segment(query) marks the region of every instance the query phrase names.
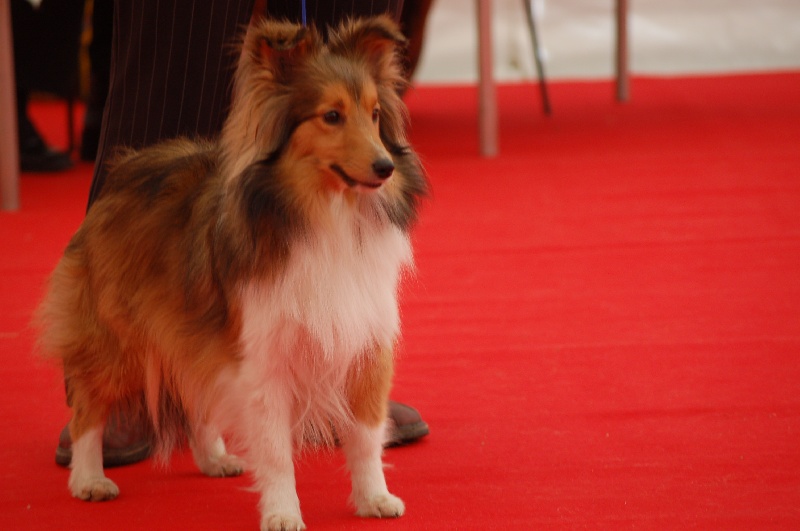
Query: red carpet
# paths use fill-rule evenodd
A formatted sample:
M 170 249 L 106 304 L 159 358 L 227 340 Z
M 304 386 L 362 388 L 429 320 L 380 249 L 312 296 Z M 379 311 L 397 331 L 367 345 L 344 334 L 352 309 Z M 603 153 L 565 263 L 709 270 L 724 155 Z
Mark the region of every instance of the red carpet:
M 347 480 L 339 455 L 304 458 L 298 468 L 299 494 L 309 529 L 683 529 L 800 529 L 800 89 L 800 73 L 689 79 L 635 79 L 631 104 L 615 105 L 609 83 L 553 83 L 554 117 L 542 118 L 534 85 L 500 87 L 501 155 L 495 159 L 478 158 L 474 90 L 470 88 L 421 88 L 409 95 L 415 144 L 426 162 L 435 189 L 416 234 L 418 277 L 404 289 L 404 338 L 394 397 L 417 406 L 431 426 L 431 436 L 417 445 L 387 451 L 389 487 L 407 502 L 407 515 L 396 521 L 360 521 L 346 508 Z M 0 529 L 257 529 L 256 499 L 246 478 L 215 480 L 198 475 L 187 455 L 177 455 L 168 471 L 147 463 L 108 472 L 123 492 L 116 502 L 90 505 L 69 498 L 66 471 L 52 464 L 56 436 L 68 417 L 59 372 L 33 358 L 27 323 L 46 276 L 83 215 L 91 168 L 84 164 L 66 175 L 22 177 L 22 212 L 0 214 L 0 352 L 2 356 Z M 61 112 L 41 104 L 34 110 L 53 142 L 63 142 Z

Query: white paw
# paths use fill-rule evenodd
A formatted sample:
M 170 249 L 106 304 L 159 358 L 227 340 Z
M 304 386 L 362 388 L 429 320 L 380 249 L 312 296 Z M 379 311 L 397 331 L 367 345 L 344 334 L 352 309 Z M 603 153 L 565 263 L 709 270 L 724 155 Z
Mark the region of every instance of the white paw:
M 390 518 L 396 518 L 402 516 L 406 510 L 403 501 L 399 498 L 389 493 L 385 493 L 368 499 L 358 501 L 356 504 L 356 515 L 363 517 Z
M 260 531 L 300 531 L 307 528 L 299 516 L 272 513 L 262 516 Z
M 115 483 L 106 477 L 87 478 L 82 481 L 70 482 L 70 488 L 74 497 L 79 498 L 85 501 L 106 501 L 115 499 L 119 494 L 119 489 Z
M 244 463 L 241 459 L 234 455 L 228 454 L 224 454 L 220 456 L 208 459 L 203 464 L 199 465 L 202 472 L 211 477 L 227 477 L 238 476 L 242 474 L 245 468 Z

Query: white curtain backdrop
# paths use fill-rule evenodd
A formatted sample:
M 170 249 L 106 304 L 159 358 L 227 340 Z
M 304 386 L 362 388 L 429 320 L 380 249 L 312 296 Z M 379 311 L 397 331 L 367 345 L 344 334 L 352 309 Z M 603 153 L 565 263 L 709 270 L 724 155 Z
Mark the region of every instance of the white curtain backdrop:
M 630 0 L 629 17 L 631 68 L 634 75 L 672 75 L 800 69 L 800 0 Z M 541 43 L 545 51 L 547 76 L 552 79 L 604 78 L 612 76 L 614 41 L 614 0 L 533 0 L 537 9 Z M 416 79 L 422 83 L 472 82 L 477 78 L 476 57 L 476 0 L 435 0 L 429 19 L 424 50 Z M 535 74 L 531 44 L 525 23 L 522 0 L 493 0 L 494 71 L 496 79 L 509 81 L 533 78 Z

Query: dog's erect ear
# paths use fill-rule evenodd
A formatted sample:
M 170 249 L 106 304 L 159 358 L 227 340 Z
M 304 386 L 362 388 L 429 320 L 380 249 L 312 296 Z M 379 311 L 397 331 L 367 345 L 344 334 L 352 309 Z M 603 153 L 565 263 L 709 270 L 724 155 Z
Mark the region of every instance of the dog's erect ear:
M 317 32 L 314 27 L 307 27 L 286 22 L 278 22 L 270 20 L 264 20 L 253 24 L 245 38 L 245 50 L 254 62 L 265 69 L 271 76 L 273 81 L 278 82 L 284 81 L 293 68 L 304 60 L 319 47 L 319 40 Z
M 348 21 L 344 23 L 335 31 L 331 32 L 329 48 L 335 54 L 347 56 L 360 56 L 366 59 L 372 68 L 373 74 L 379 82 L 386 81 L 391 82 L 403 82 L 403 69 L 400 62 L 400 55 L 406 44 L 407 40 L 400 31 L 398 26 L 387 14 L 375 17 Z
M 383 15 L 376 17 L 349 21 L 342 24 L 337 30 L 330 33 L 328 48 L 333 54 L 365 61 L 376 84 L 381 108 L 380 129 L 382 141 L 394 156 L 403 153 L 407 143 L 405 135 L 406 110 L 400 96 L 409 84 L 405 76 L 402 62 L 406 41 L 397 24 L 389 16 Z

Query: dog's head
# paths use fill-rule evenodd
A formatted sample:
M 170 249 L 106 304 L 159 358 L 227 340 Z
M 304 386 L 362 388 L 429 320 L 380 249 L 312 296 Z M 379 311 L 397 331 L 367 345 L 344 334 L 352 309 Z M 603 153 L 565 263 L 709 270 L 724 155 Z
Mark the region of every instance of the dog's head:
M 359 195 L 378 191 L 388 203 L 413 201 L 427 189 L 419 162 L 405 138 L 406 109 L 399 95 L 407 84 L 402 71 L 401 54 L 405 39 L 394 22 L 385 16 L 346 22 L 330 32 L 326 41 L 315 28 L 266 20 L 255 23 L 246 34 L 236 78 L 233 108 L 223 134 L 223 149 L 227 175 L 230 180 L 253 164 L 277 165 L 286 173 L 294 175 L 304 190 L 324 189 Z

